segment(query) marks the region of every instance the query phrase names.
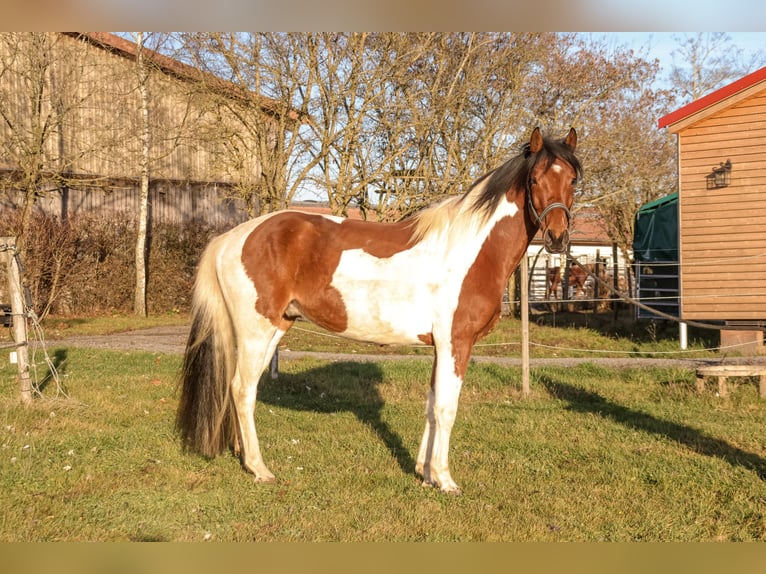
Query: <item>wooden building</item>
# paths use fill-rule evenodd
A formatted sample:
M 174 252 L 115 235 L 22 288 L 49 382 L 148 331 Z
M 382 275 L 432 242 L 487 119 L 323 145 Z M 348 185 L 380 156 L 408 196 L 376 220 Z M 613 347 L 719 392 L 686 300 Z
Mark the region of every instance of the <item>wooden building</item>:
M 141 109 L 136 61 L 138 45 L 121 37 L 103 32 L 50 33 L 0 33 L 0 184 L 0 207 L 15 208 L 22 204 L 31 179 L 37 187 L 36 209 L 65 218 L 78 213 L 137 214 L 141 155 Z M 264 140 L 276 146 L 279 103 L 252 93 L 181 62 L 145 48 L 143 53 L 148 75 L 150 142 L 150 199 L 153 221 L 183 222 L 200 218 L 214 225 L 230 225 L 247 218 L 243 197 L 250 199 L 255 194 L 262 171 Z
M 763 342 L 762 330 L 766 323 L 766 66 L 659 119 L 658 125 L 677 135 L 678 155 L 679 231 L 681 319 L 721 322 L 729 324 L 752 325 L 754 337 Z

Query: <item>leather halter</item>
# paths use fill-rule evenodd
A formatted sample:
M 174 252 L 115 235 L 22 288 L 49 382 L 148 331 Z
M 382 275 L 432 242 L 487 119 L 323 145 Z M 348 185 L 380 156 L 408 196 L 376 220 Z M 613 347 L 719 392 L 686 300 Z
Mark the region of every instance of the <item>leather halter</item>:
M 532 203 L 532 195 L 531 193 L 527 196 L 529 197 L 527 204 L 529 207 L 529 213 L 531 213 L 534 220 L 537 223 L 538 227 L 543 227 L 543 218 L 554 209 L 563 209 L 567 216 L 567 222 L 572 218 L 572 214 L 569 212 L 569 208 L 561 202 L 550 203 L 543 211 L 542 213 L 538 214 L 537 211 Z
M 531 185 L 527 184 L 527 203 L 529 211 L 532 216 L 534 221 L 537 223 L 538 227 L 543 228 L 543 219 L 548 213 L 554 209 L 563 209 L 567 218 L 568 223 L 571 219 L 571 214 L 569 208 L 564 203 L 558 202 L 552 203 L 545 207 L 541 214 L 538 213 L 534 206 L 532 198 Z

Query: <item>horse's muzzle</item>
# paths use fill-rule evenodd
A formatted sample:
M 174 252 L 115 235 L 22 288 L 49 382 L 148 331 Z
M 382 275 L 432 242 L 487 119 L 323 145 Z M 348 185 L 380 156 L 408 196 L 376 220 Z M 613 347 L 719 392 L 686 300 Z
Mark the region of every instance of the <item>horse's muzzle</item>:
M 569 234 L 568 229 L 565 229 L 558 235 L 550 229 L 546 229 L 543 235 L 544 247 L 548 253 L 557 254 L 566 251 L 569 243 Z

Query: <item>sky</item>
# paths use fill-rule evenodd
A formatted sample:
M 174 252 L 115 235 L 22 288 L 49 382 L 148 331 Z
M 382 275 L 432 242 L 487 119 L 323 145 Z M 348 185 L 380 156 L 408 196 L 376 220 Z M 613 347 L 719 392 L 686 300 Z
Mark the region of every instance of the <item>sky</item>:
M 678 36 L 684 37 L 687 33 L 679 32 L 610 32 L 608 33 L 594 33 L 594 36 L 604 36 L 612 40 L 618 45 L 624 45 L 638 51 L 646 50 L 649 57 L 658 59 L 663 70 L 662 75 L 668 74 L 675 60 L 678 65 L 684 64 L 672 53 L 679 48 Z M 731 39 L 734 46 L 743 50 L 746 57 L 759 52 L 766 54 L 766 32 L 726 32 Z

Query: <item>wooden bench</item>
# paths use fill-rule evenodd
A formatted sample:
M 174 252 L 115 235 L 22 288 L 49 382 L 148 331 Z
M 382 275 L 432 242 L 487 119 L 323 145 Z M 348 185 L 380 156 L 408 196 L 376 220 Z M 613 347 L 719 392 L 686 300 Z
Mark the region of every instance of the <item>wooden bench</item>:
M 696 384 L 696 388 L 698 392 L 704 391 L 705 385 L 705 377 L 717 377 L 718 381 L 718 394 L 723 397 L 727 395 L 727 379 L 730 377 L 744 377 L 759 376 L 759 396 L 766 399 L 766 365 L 718 365 L 716 366 L 709 366 L 697 367 L 696 372 L 697 377 Z

